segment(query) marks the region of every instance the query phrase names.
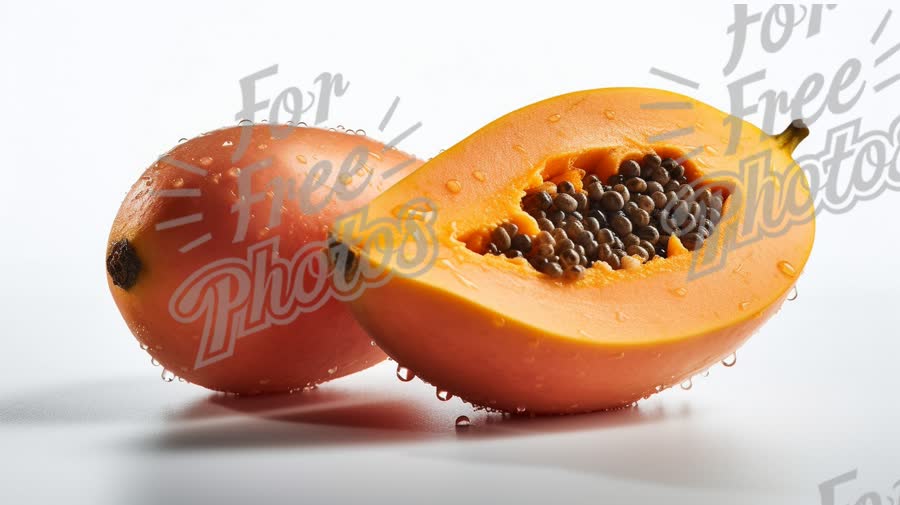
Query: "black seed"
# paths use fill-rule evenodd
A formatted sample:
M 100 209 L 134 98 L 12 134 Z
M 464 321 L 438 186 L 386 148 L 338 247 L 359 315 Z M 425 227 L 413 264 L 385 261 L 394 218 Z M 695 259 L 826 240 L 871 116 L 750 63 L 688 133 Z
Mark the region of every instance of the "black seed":
M 609 244 L 605 243 L 600 243 L 597 250 L 597 255 L 598 259 L 603 260 L 607 258 L 612 254 L 612 250 Z
M 712 194 L 708 188 L 704 188 L 697 192 L 694 200 L 707 206 L 711 204 Z
M 492 242 L 488 244 L 487 249 L 487 253 L 495 255 L 500 254 L 500 252 L 496 245 Z
M 642 240 L 639 245 L 648 253 L 649 257 L 648 259 L 652 259 L 656 254 L 654 245 L 648 241 Z
M 594 235 L 599 231 L 601 227 L 598 219 L 594 217 L 590 216 L 584 220 L 584 228 L 588 231 Z
M 621 194 L 625 202 L 630 201 L 630 192 L 624 184 L 616 184 L 613 186 L 613 190 Z
M 681 185 L 676 191 L 676 195 L 680 198 L 684 200 L 693 200 L 694 194 L 694 190 L 692 186 L 688 185 Z
M 609 244 L 614 242 L 615 238 L 612 231 L 608 228 L 602 228 L 596 235 L 596 240 L 601 244 Z
M 532 247 L 532 240 L 528 235 L 520 234 L 511 239 L 511 248 L 517 250 L 521 251 L 523 253 L 529 253 Z
M 576 209 L 580 211 L 584 211 L 588 206 L 588 198 L 586 194 L 582 193 L 575 193 L 574 197 L 577 205 Z
M 563 268 L 567 268 L 574 265 L 578 264 L 580 262 L 580 258 L 578 252 L 573 249 L 566 249 L 560 253 L 560 264 Z
M 676 180 L 680 180 L 684 177 L 685 171 L 684 167 L 676 163 L 674 167 L 669 171 L 671 178 Z
M 613 185 L 624 183 L 624 179 L 625 180 L 623 176 L 617 174 L 611 177 L 610 178 L 608 184 L 611 186 L 615 186 Z
M 652 212 L 655 208 L 655 203 L 653 199 L 649 196 L 644 194 L 638 196 L 633 200 L 637 203 L 638 207 L 648 213 Z
M 505 222 L 500 225 L 507 231 L 507 233 L 511 238 L 515 236 L 518 232 L 518 227 L 516 224 L 509 222 Z
M 643 161 L 643 165 L 654 169 L 661 166 L 662 160 L 658 155 L 651 153 L 644 156 Z
M 610 225 L 613 231 L 619 235 L 624 236 L 632 232 L 632 224 L 630 220 L 622 213 L 617 213 L 612 217 L 610 221 Z
M 557 208 L 558 209 L 564 212 L 574 212 L 577 208 L 577 202 L 571 195 L 564 193 L 559 193 L 554 200 L 554 203 Z
M 635 178 L 628 179 L 625 184 L 629 191 L 633 193 L 641 193 L 646 191 L 648 187 L 647 182 L 643 179 L 639 177 L 633 177 Z
M 623 212 L 627 215 L 625 216 L 630 216 L 634 213 L 640 210 L 636 202 L 632 201 L 628 201 L 623 208 Z
M 509 249 L 511 244 L 511 240 L 509 235 L 507 231 L 502 227 L 498 227 L 493 230 L 491 237 L 492 241 L 496 246 L 499 252 L 504 252 Z
M 585 247 L 589 244 L 594 241 L 594 235 L 590 231 L 584 230 L 578 234 L 574 240 L 577 245 Z
M 556 250 L 559 253 L 566 250 L 575 248 L 574 242 L 570 239 L 566 238 L 565 239 L 557 241 Z
M 718 194 L 713 196 L 710 202 L 709 207 L 721 213 L 723 205 L 723 198 Z
M 557 193 L 563 194 L 574 195 L 575 191 L 575 186 L 569 181 L 561 181 L 557 186 Z
M 533 245 L 533 247 L 536 251 L 536 258 L 547 258 L 551 257 L 554 253 L 554 246 L 547 243 L 542 243 L 538 245 Z
M 549 219 L 543 218 L 538 218 L 537 222 L 539 229 L 543 231 L 549 231 L 555 228 L 554 224 Z
M 544 191 L 540 191 L 534 195 L 533 199 L 536 207 L 542 210 L 548 210 L 552 204 L 552 197 L 548 192 Z
M 623 243 L 626 249 L 631 246 L 640 245 L 641 239 L 636 235 L 632 233 L 624 237 Z
M 661 166 L 670 171 L 675 168 L 678 164 L 677 161 L 671 158 L 666 158 L 661 161 Z
M 698 233 L 688 233 L 681 238 L 682 243 L 687 250 L 694 251 L 702 247 L 704 240 Z
M 677 181 L 673 180 L 663 185 L 664 189 L 664 191 L 668 192 L 671 191 L 677 191 L 681 186 L 681 184 Z
M 531 265 L 538 271 L 542 271 L 549 262 L 549 259 L 545 257 L 535 257 L 530 260 Z
M 563 240 L 569 237 L 563 228 L 558 227 L 552 231 L 551 234 L 556 244 Z
M 649 213 L 641 209 L 638 209 L 630 215 L 629 218 L 636 227 L 644 227 L 649 225 L 650 221 L 650 217 Z
M 617 270 L 621 268 L 621 263 L 620 256 L 614 253 L 608 256 L 604 261 L 612 267 L 612 269 Z
M 626 160 L 621 163 L 619 169 L 619 174 L 626 180 L 635 177 L 639 176 L 641 172 L 641 167 L 636 161 L 632 160 Z
M 552 278 L 560 278 L 563 274 L 563 270 L 559 263 L 553 262 L 547 262 L 543 267 L 541 271 Z
M 580 279 L 584 275 L 585 269 L 582 265 L 575 265 L 570 268 L 566 269 L 564 273 L 566 279 L 574 281 Z
M 586 187 L 592 184 L 601 182 L 600 181 L 600 180 L 596 175 L 592 174 L 588 174 L 582 179 L 582 183 L 583 187 Z
M 574 219 L 579 221 L 583 220 L 583 216 L 580 212 L 576 211 L 569 213 L 569 217 L 570 219 Z
M 566 217 L 564 212 L 558 209 L 554 209 L 547 212 L 547 217 L 556 227 L 560 226 L 563 221 Z
M 656 192 L 664 192 L 663 185 L 655 181 L 649 180 L 651 181 L 647 181 L 647 188 L 645 192 L 646 194 L 651 195 Z
M 670 181 L 670 176 L 668 171 L 661 167 L 657 167 L 652 174 L 652 179 L 656 182 L 660 184 L 664 185 Z
M 607 221 L 605 216 L 600 209 L 592 209 L 588 214 L 588 218 L 592 218 L 597 220 L 601 228 L 607 227 Z
M 658 230 L 655 227 L 649 226 L 640 229 L 636 231 L 636 235 L 643 241 L 653 244 L 657 243 L 660 237 Z
M 566 232 L 569 237 L 574 238 L 578 236 L 584 229 L 582 222 L 578 220 L 572 219 L 568 219 L 565 224 L 564 228 Z
M 705 239 L 709 238 L 710 234 L 711 234 L 710 229 L 706 228 L 707 227 L 700 225 L 702 226 L 698 226 L 697 230 L 696 230 L 699 235 L 705 240 Z
M 547 218 L 546 217 L 546 212 L 542 210 L 534 209 L 528 211 L 529 215 L 530 215 L 535 219 Z
M 602 209 L 611 212 L 621 210 L 625 204 L 625 200 L 621 194 L 615 191 L 606 191 L 600 200 L 600 205 Z
M 511 259 L 514 258 L 523 257 L 523 255 L 522 251 L 513 249 L 508 249 L 504 254 L 506 257 Z
M 631 256 L 636 256 L 640 257 L 642 261 L 647 261 L 650 257 L 649 253 L 645 249 L 639 245 L 631 245 L 626 250 L 627 254 Z
M 668 201 L 667 195 L 661 192 L 656 192 L 651 194 L 651 198 L 655 205 L 655 208 L 660 209 L 664 208 Z M 674 193 L 672 193 L 672 196 L 675 197 Z
M 720 212 L 714 208 L 710 208 L 707 210 L 707 214 L 710 221 L 714 224 L 718 224 L 721 218 Z
M 600 201 L 603 195 L 604 191 L 602 184 L 598 181 L 587 186 L 586 189 L 588 197 L 593 201 Z
M 546 230 L 538 233 L 534 239 L 533 242 L 535 245 L 546 244 L 553 246 L 555 245 L 555 239 L 552 234 L 550 230 Z

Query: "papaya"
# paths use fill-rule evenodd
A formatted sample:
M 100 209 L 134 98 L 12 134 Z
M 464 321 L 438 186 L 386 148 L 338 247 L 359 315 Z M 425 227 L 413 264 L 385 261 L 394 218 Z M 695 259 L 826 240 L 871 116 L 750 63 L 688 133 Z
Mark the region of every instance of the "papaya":
M 337 216 L 360 207 L 422 163 L 414 157 L 361 135 L 286 125 L 246 124 L 216 130 L 178 144 L 144 171 L 125 198 L 112 225 L 106 250 L 107 279 L 114 301 L 134 336 L 164 371 L 164 379 L 177 376 L 210 389 L 241 394 L 284 392 L 306 387 L 364 369 L 386 359 L 340 301 L 328 268 L 325 231 Z
M 572 93 L 538 102 L 499 118 L 435 157 L 367 206 L 368 218 L 390 221 L 397 230 L 424 213 L 397 212 L 413 197 L 426 199 L 430 232 L 385 247 L 384 237 L 372 237 L 348 215 L 337 221 L 331 237 L 351 258 L 338 264 L 337 274 L 346 277 L 362 269 L 384 272 L 386 281 L 361 291 L 349 303 L 353 314 L 383 350 L 410 374 L 479 407 L 514 413 L 559 414 L 623 408 L 683 381 L 728 357 L 782 306 L 812 252 L 815 223 L 808 181 L 790 153 L 809 132 L 800 120 L 776 136 L 691 98 L 663 90 L 616 87 Z M 407 276 L 406 253 L 412 249 L 432 263 Z

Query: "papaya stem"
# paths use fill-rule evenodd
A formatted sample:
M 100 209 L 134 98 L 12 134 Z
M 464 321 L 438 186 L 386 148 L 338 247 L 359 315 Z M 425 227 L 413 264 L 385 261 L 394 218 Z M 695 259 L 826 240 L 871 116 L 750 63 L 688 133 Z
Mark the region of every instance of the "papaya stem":
M 130 242 L 126 239 L 122 239 L 111 245 L 109 254 L 106 259 L 106 265 L 107 271 L 115 285 L 126 290 L 130 289 L 136 282 L 142 266 L 141 262 L 137 255 L 136 251 Z
M 775 139 L 779 146 L 791 153 L 795 150 L 800 143 L 808 136 L 810 132 L 808 127 L 802 119 L 794 119 L 783 132 L 775 136 Z

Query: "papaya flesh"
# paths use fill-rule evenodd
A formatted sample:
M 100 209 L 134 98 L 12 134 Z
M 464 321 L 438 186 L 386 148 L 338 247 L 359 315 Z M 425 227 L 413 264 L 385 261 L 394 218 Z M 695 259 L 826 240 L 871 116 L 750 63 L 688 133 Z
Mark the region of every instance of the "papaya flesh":
M 424 240 L 403 240 L 391 255 L 348 216 L 335 224 L 334 239 L 351 250 L 358 261 L 348 268 L 370 268 L 388 273 L 386 281 L 361 291 L 349 304 L 356 318 L 388 355 L 429 383 L 478 406 L 515 413 L 574 413 L 623 407 L 687 379 L 727 357 L 779 309 L 809 257 L 814 239 L 814 212 L 805 175 L 790 154 L 808 131 L 797 123 L 775 137 L 698 101 L 665 90 L 616 88 L 571 93 L 536 103 L 501 117 L 434 158 L 369 204 L 367 219 L 393 221 L 398 229 L 423 215 L 397 212 L 414 197 L 427 199 L 430 231 Z M 639 159 L 648 154 L 679 159 L 692 183 L 714 188 L 726 197 L 720 223 L 698 251 L 688 251 L 673 233 L 666 254 L 618 271 L 597 263 L 575 281 L 549 278 L 523 259 L 484 254 L 492 230 L 505 222 L 515 223 L 521 233 L 533 236 L 539 232 L 537 221 L 522 208 L 522 198 L 546 182 L 567 180 L 578 186 L 583 173 L 608 181 L 624 160 Z M 406 276 L 401 251 L 424 248 L 423 258 L 433 258 L 433 265 Z

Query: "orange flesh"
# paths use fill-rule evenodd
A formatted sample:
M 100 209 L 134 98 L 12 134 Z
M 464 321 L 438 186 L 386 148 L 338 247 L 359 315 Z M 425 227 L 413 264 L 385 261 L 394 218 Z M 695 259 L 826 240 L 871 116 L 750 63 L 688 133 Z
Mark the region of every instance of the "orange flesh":
M 434 201 L 437 261 L 432 269 L 413 278 L 394 278 L 383 287 L 366 290 L 352 305 L 355 315 L 386 352 L 430 382 L 475 403 L 509 411 L 570 412 L 617 407 L 678 382 L 727 356 L 778 309 L 808 259 L 814 236 L 813 211 L 805 177 L 782 144 L 745 122 L 736 153 L 726 153 L 731 131 L 724 113 L 683 96 L 659 90 L 619 88 L 573 93 L 536 103 L 502 117 L 436 157 L 371 203 L 368 217 L 396 219 L 391 212 L 417 195 Z M 688 253 L 674 238 L 667 258 L 656 258 L 638 268 L 614 271 L 596 266 L 577 282 L 555 281 L 536 271 L 525 261 L 476 253 L 481 238 L 505 219 L 515 221 L 522 233 L 537 234 L 537 223 L 519 207 L 525 191 L 581 168 L 606 180 L 624 159 L 639 158 L 650 152 L 673 157 L 700 152 L 685 163 L 688 175 L 728 187 L 730 193 L 717 231 L 697 254 Z M 777 233 L 743 246 L 751 238 L 742 226 L 750 219 L 760 223 L 772 206 L 759 204 L 748 216 L 748 177 L 741 175 L 741 160 L 767 153 L 772 161 L 754 182 L 774 184 L 779 197 L 803 204 L 795 223 L 782 224 Z M 703 275 L 691 275 L 692 262 L 704 259 L 723 262 Z M 687 102 L 691 108 L 660 110 L 645 105 L 666 102 Z M 692 132 L 655 143 L 653 137 L 690 127 Z M 350 245 L 362 243 L 364 235 L 339 237 Z

